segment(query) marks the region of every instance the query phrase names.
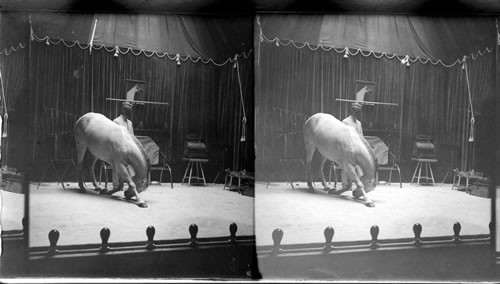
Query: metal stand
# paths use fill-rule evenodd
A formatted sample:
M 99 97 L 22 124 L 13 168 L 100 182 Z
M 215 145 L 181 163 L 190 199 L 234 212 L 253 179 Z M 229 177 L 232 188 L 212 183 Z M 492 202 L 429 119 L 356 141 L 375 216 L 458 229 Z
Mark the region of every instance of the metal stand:
M 52 166 L 58 174 L 58 185 L 60 182 L 64 190 L 66 190 L 65 188 L 64 181 L 63 179 L 71 165 L 76 169 L 76 165 L 72 159 L 66 159 L 64 160 L 51 160 L 49 164 L 45 169 L 41 179 L 37 187 L 37 190 L 44 179 L 49 168 Z M 59 175 L 59 172 L 57 167 L 56 164 L 66 164 L 66 166 L 63 171 L 62 175 Z

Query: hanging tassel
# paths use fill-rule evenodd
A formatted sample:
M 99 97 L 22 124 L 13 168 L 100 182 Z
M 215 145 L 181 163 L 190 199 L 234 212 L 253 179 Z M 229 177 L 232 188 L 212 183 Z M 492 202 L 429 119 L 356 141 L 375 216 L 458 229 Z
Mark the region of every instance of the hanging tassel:
M 474 142 L 474 127 L 475 121 L 474 117 L 472 117 L 470 122 L 471 124 L 470 133 L 469 140 L 467 141 L 471 142 Z
M 409 57 L 407 54 L 402 61 L 401 59 L 401 64 L 406 65 L 408 68 L 410 65 Z
M 3 138 L 7 138 L 8 134 L 8 114 L 6 113 L 5 112 L 3 124 L 2 135 Z
M 45 44 L 48 46 L 49 44 L 50 46 L 49 38 L 47 37 Z
M 119 55 L 119 49 L 117 45 L 115 48 L 115 50 L 114 57 L 118 57 Z
M 178 66 L 182 65 L 181 64 L 180 59 L 180 54 L 176 54 L 176 61 Z
M 279 47 L 279 39 L 276 39 L 276 41 L 275 45 Z
M 348 49 L 346 46 L 345 52 L 343 58 L 346 58 L 347 60 L 348 56 Z
M 240 142 L 245 142 L 246 140 L 246 121 L 247 121 L 246 117 L 243 117 L 242 122 L 242 135 L 240 139 Z

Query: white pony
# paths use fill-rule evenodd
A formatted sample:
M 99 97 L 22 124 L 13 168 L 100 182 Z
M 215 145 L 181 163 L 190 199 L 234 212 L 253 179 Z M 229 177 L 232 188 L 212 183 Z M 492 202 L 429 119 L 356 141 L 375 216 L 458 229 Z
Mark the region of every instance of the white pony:
M 95 189 L 100 191 L 101 194 L 106 194 L 110 195 L 118 191 L 123 190 L 123 181 L 127 182 L 129 186 L 124 196 L 129 199 L 135 195 L 139 207 L 147 207 L 147 204 L 139 197 L 139 193 L 146 190 L 149 184 L 150 162 L 142 144 L 122 126 L 116 124 L 102 114 L 90 112 L 79 118 L 74 127 L 74 131 L 77 154 L 77 166 L 80 190 L 85 193 L 85 188 L 83 184 L 82 164 L 87 148 L 93 156 L 90 168 Z M 97 184 L 94 172 L 95 163 L 97 158 L 110 164 L 117 173 L 120 180 L 120 185 L 116 188 L 110 191 L 101 189 Z M 129 171 L 128 166 L 133 167 L 133 173 Z
M 311 176 L 311 163 L 315 150 L 317 149 L 321 157 L 320 172 L 324 189 L 334 194 L 340 194 L 350 189 L 344 189 L 337 191 L 330 189 L 326 184 L 323 171 L 324 164 L 327 159 L 335 162 L 341 165 L 350 181 L 354 181 L 358 187 L 353 192 L 354 197 L 358 198 L 362 196 L 366 202 L 371 203 L 366 194 L 375 189 L 376 185 L 375 179 L 377 170 L 377 163 L 372 149 L 366 140 L 356 132 L 354 128 L 346 125 L 330 114 L 318 113 L 309 118 L 305 123 L 303 131 L 306 151 L 306 167 L 308 178 L 308 183 L 309 191 L 314 192 Z M 359 177 L 355 170 L 355 166 L 360 166 L 363 174 Z

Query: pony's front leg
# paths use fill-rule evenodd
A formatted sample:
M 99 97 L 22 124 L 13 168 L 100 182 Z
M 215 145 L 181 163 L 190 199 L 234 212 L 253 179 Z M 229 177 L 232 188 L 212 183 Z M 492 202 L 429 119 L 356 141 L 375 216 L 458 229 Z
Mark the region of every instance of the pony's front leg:
M 356 190 L 353 191 L 353 196 L 357 198 L 358 198 L 363 195 L 363 198 L 366 202 L 371 203 L 373 202 L 367 197 L 367 194 L 365 190 L 364 191 L 364 186 L 359 177 L 356 170 L 352 164 L 349 164 L 344 167 L 345 172 L 346 170 L 346 175 L 352 178 L 355 182 L 357 186 Z M 358 190 L 361 191 L 361 194 L 358 193 Z
M 120 163 L 117 167 L 118 172 L 119 176 L 123 177 L 126 182 L 127 182 L 129 186 L 127 190 L 124 194 L 127 199 L 129 199 L 133 196 L 135 196 L 139 207 L 144 208 L 148 207 L 145 201 L 140 198 L 138 193 L 136 189 L 136 186 L 132 179 L 131 175 L 128 170 L 128 169 L 125 165 L 121 164 Z

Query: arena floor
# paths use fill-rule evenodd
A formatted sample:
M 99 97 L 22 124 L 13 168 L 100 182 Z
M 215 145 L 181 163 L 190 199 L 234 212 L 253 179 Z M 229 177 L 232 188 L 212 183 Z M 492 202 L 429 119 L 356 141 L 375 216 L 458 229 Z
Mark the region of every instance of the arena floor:
M 372 209 L 361 204 L 329 195 L 318 189 L 316 194 L 307 193 L 305 183 L 299 183 L 295 191 L 288 184 L 272 182 L 266 189 L 266 183 L 256 182 L 255 199 L 222 189 L 222 185 L 210 185 L 206 187 L 174 185 L 174 190 L 165 184 L 152 186 L 142 195 L 149 205 L 145 210 L 133 204 L 114 198 L 100 196 L 91 190 L 84 194 L 78 193 L 74 183 L 65 192 L 61 186 L 54 183 L 42 183 L 38 191 L 35 184 L 31 184 L 31 222 L 31 246 L 48 245 L 47 234 L 54 227 L 62 233 L 58 244 L 100 243 L 99 232 L 103 226 L 111 229 L 110 242 L 144 240 L 146 227 L 153 224 L 156 228 L 156 239 L 188 238 L 188 225 L 198 223 L 200 237 L 228 235 L 228 227 L 231 222 L 238 223 L 238 235 L 256 235 L 258 245 L 272 245 L 271 233 L 274 229 L 281 228 L 284 232 L 283 244 L 324 242 L 323 229 L 331 225 L 335 230 L 334 241 L 357 240 L 370 240 L 369 230 L 372 225 L 378 225 L 380 229 L 379 238 L 413 237 L 412 227 L 415 222 L 423 225 L 422 236 L 440 236 L 453 234 L 452 227 L 455 222 L 461 222 L 463 234 L 488 234 L 489 230 L 491 204 L 490 199 L 469 195 L 462 191 L 451 190 L 451 184 L 437 184 L 433 186 L 418 186 L 405 183 L 401 190 L 398 184 L 380 185 L 369 195 L 376 205 Z M 22 230 L 21 220 L 24 214 L 24 195 L 1 190 L 2 211 L 1 218 L 2 230 Z M 253 225 L 255 212 L 255 230 Z
M 2 231 L 23 230 L 22 220 L 24 216 L 24 205 L 25 201 L 24 194 L 17 193 L 4 190 L 0 190 L 1 210 L 1 217 L 0 219 Z
M 333 241 L 366 240 L 372 239 L 369 232 L 372 225 L 378 225 L 380 229 L 379 239 L 414 237 L 412 228 L 415 223 L 419 223 L 423 226 L 422 237 L 431 236 L 442 236 L 453 235 L 453 224 L 460 221 L 462 228 L 461 234 L 488 234 L 491 208 L 491 199 L 473 196 L 462 191 L 452 190 L 452 184 L 437 184 L 433 186 L 419 186 L 403 183 L 403 188 L 399 188 L 399 183 L 393 183 L 389 185 L 378 185 L 375 191 L 369 193 L 369 197 L 374 201 L 375 207 L 367 207 L 363 204 L 330 195 L 319 189 L 320 183 L 316 183 L 316 193 L 308 193 L 306 183 L 297 183 L 294 191 L 288 183 L 277 183 L 273 182 L 266 188 L 267 183 L 257 182 L 255 192 L 255 215 L 257 245 L 269 245 L 273 243 L 271 235 L 274 229 L 279 228 L 285 233 L 281 244 L 290 244 L 320 242 L 325 242 L 323 232 L 326 227 L 333 226 L 335 233 Z M 351 196 L 351 192 L 344 192 L 344 196 Z
M 31 184 L 30 193 L 30 246 L 49 246 L 48 233 L 52 228 L 60 231 L 59 245 L 75 244 L 101 243 L 99 232 L 104 227 L 108 227 L 111 232 L 109 242 L 136 241 L 147 240 L 145 230 L 150 224 L 156 227 L 155 240 L 164 240 L 186 238 L 190 237 L 188 230 L 189 225 L 195 223 L 199 228 L 198 237 L 212 237 L 229 236 L 229 225 L 234 221 L 238 226 L 237 235 L 254 235 L 253 207 L 254 203 L 254 198 L 223 189 L 223 184 L 207 184 L 207 187 L 175 184 L 173 190 L 168 183 L 150 186 L 141 196 L 148 204 L 149 208 L 141 208 L 132 203 L 122 200 L 123 193 L 116 193 L 112 196 L 102 196 L 90 189 L 84 194 L 78 192 L 76 183 L 70 183 L 65 190 L 55 183 L 42 183 L 39 189 L 35 189 L 37 184 Z

